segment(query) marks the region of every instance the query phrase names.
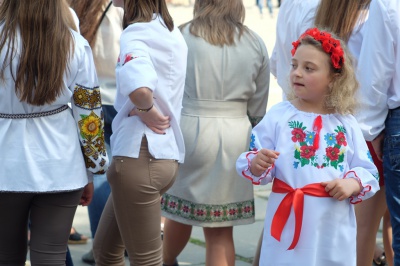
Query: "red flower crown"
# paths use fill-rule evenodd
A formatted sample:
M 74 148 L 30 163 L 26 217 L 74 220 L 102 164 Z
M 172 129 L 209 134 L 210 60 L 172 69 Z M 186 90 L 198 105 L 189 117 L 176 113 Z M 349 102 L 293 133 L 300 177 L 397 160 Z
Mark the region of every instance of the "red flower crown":
M 293 57 L 295 53 L 302 40 L 305 36 L 309 36 L 316 40 L 320 42 L 322 46 L 322 48 L 326 53 L 330 54 L 332 63 L 335 69 L 341 69 L 345 60 L 344 59 L 344 53 L 342 48 L 340 44 L 340 41 L 332 37 L 330 33 L 321 31 L 317 28 L 310 28 L 303 33 L 298 40 L 292 43 L 293 47 L 291 51 Z

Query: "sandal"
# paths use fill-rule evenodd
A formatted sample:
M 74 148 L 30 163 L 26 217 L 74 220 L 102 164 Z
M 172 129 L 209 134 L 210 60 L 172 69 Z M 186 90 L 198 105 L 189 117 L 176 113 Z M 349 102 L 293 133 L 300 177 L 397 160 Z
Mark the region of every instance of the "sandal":
M 71 228 L 71 233 L 68 240 L 68 244 L 86 244 L 88 240 L 88 237 L 79 233 L 73 228 Z
M 373 266 L 385 266 L 386 264 L 386 257 L 384 251 L 379 257 L 375 259 L 374 257 L 373 262 Z

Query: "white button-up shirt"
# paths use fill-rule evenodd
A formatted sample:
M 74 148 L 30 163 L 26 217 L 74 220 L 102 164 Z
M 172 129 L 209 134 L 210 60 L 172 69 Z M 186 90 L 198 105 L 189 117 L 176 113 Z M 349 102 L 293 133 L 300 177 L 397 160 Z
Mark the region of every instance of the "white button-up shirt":
M 384 124 L 389 109 L 393 109 L 399 107 L 400 103 L 400 60 L 399 56 L 400 50 L 400 1 L 394 0 L 373 0 L 370 6 L 369 18 L 366 24 L 366 31 L 359 58 L 358 65 L 358 77 L 360 75 L 362 111 L 356 116 L 359 122 L 365 138 L 370 141 L 374 139 L 384 128 Z
M 319 4 L 320 0 L 293 0 L 289 1 L 283 1 L 277 18 L 276 39 L 275 45 L 270 60 L 270 69 L 272 74 L 277 78 L 277 82 L 286 95 L 290 90 L 289 76 L 290 72 L 292 55 L 291 56 L 292 42 L 296 41 L 300 36 L 303 33 L 309 28 L 313 26 L 314 22 L 315 12 Z
M 184 159 L 184 146 L 183 137 L 179 125 L 186 72 L 187 54 L 187 46 L 180 32 L 176 27 L 171 33 L 164 24 L 161 17 L 154 15 L 153 20 L 147 23 L 135 23 L 127 27 L 122 33 L 120 43 L 121 50 L 116 70 L 117 88 L 117 94 L 114 106 L 118 113 L 112 124 L 113 133 L 111 137 L 112 156 L 125 156 L 138 159 L 142 137 L 146 135 L 148 142 L 149 152 L 157 159 L 174 159 L 182 163 Z M 153 91 L 154 104 L 161 113 L 170 117 L 170 123 L 171 127 L 167 129 L 165 135 L 156 134 L 145 125 L 138 116 L 128 117 L 129 112 L 135 107 L 128 95 L 140 87 L 147 87 Z

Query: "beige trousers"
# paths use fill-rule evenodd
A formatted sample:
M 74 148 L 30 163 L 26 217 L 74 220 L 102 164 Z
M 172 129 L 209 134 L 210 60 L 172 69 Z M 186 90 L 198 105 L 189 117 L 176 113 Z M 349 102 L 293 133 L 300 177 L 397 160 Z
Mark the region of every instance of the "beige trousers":
M 162 245 L 160 231 L 161 210 L 160 205 L 160 196 L 171 187 L 177 175 L 178 163 L 174 160 L 162 160 L 154 159 L 148 151 L 147 140 L 143 137 L 139 158 L 134 158 L 114 156 L 108 171 L 107 176 L 112 191 L 102 214 L 94 241 L 93 250 L 97 266 L 124 266 L 124 249 L 128 252 L 130 264 L 137 266 L 162 266 Z

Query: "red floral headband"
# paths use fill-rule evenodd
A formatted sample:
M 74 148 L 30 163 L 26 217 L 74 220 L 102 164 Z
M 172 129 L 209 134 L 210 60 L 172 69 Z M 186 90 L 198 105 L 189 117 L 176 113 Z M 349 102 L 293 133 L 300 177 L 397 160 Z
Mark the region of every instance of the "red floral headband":
M 342 48 L 340 44 L 340 41 L 332 37 L 330 33 L 321 31 L 317 28 L 311 28 L 306 31 L 302 34 L 298 40 L 292 43 L 293 47 L 291 52 L 293 57 L 301 41 L 305 36 L 309 36 L 316 40 L 320 42 L 322 46 L 322 48 L 326 53 L 330 54 L 332 63 L 335 69 L 341 69 L 345 60 L 344 59 L 344 53 Z

